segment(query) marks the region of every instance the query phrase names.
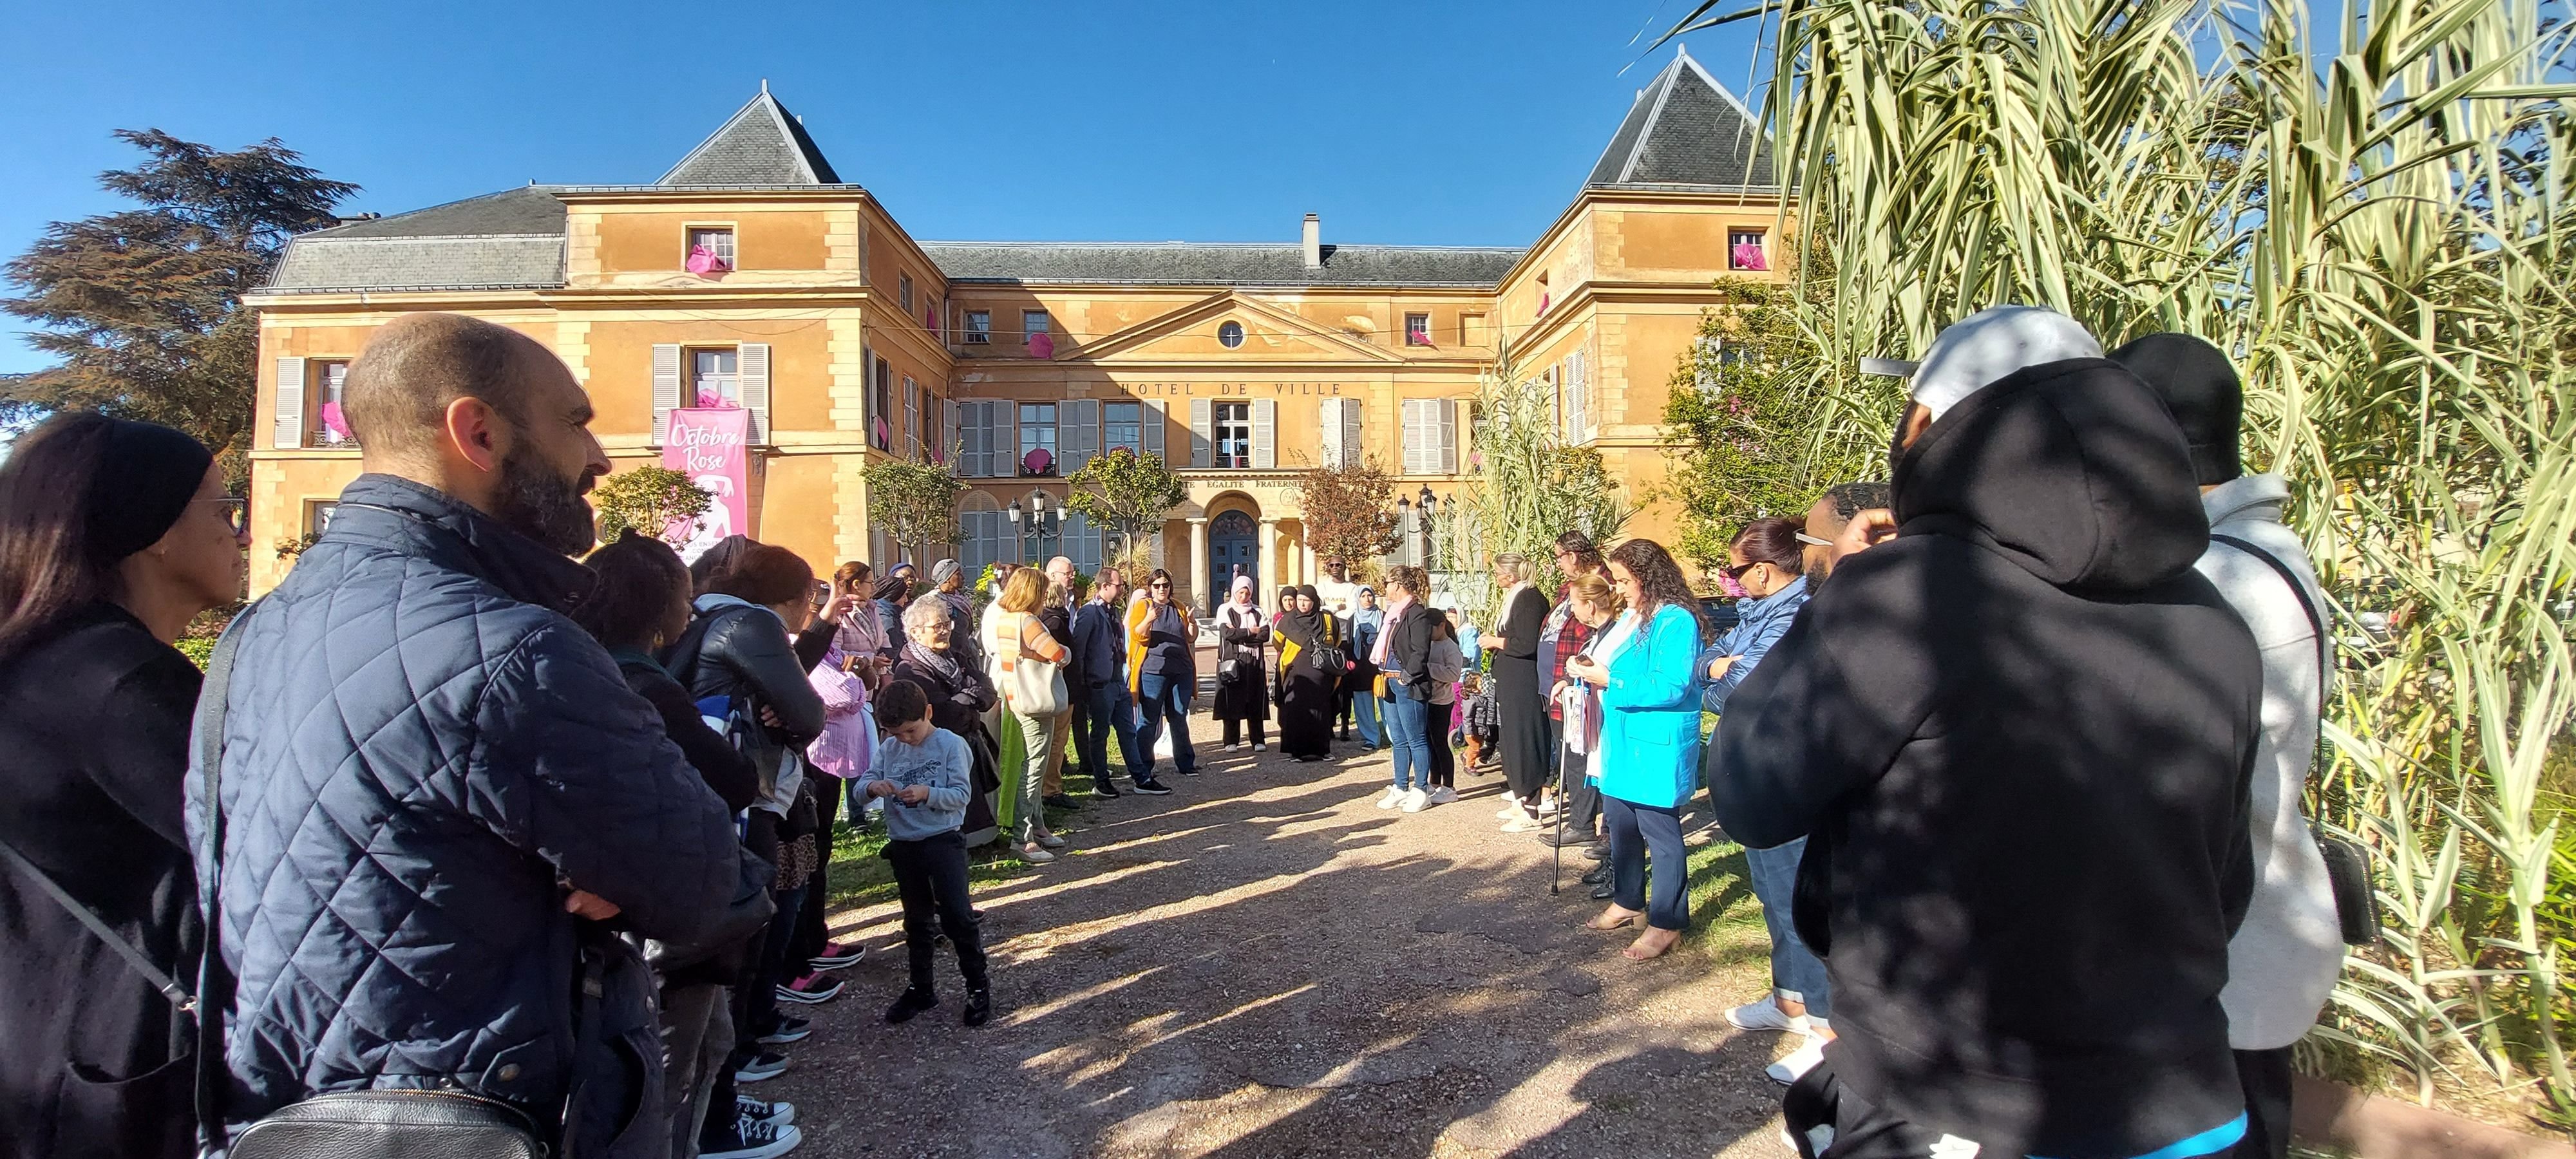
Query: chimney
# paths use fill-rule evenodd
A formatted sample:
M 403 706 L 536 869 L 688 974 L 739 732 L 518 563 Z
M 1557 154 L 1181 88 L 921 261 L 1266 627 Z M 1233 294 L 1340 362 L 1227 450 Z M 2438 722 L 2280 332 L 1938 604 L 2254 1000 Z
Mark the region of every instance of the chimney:
M 1304 267 L 1310 270 L 1319 270 L 1323 267 L 1322 248 L 1320 238 L 1320 218 L 1318 214 L 1310 213 L 1304 216 L 1302 232 L 1302 244 Z

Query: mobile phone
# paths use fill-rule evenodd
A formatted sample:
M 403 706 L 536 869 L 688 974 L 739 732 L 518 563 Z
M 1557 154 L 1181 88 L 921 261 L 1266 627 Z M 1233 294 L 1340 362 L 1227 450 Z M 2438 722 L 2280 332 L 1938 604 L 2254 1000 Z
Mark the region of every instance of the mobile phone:
M 1588 652 L 1580 652 L 1569 659 L 1569 663 L 1581 663 L 1586 665 L 1590 665 L 1594 663 Z
M 832 587 L 831 582 L 819 579 L 814 581 L 810 597 L 813 607 L 820 608 L 828 605 L 832 594 Z

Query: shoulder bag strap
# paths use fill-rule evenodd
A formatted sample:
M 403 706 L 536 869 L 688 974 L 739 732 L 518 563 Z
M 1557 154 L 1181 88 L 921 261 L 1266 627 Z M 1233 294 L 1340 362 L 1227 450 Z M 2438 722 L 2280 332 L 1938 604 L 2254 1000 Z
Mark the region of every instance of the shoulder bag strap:
M 221 766 L 230 680 L 239 635 L 259 604 L 255 600 L 230 622 L 211 653 L 196 712 L 194 735 L 202 782 L 199 864 L 204 867 L 200 888 L 204 942 L 198 976 L 196 1104 L 201 1154 L 222 1154 L 227 1143 L 223 1099 L 229 1079 L 226 1036 L 232 978 L 222 962 L 220 889 L 224 843 L 224 815 L 220 800 Z
M 120 935 L 90 908 L 70 895 L 49 875 L 4 839 L 0 839 L 0 855 L 16 866 L 46 894 L 153 986 L 184 1015 L 196 1010 L 196 1001 L 189 991 L 135 946 Z
M 2327 688 L 2333 672 L 2331 660 L 2333 641 L 2327 631 L 2323 615 L 2309 598 L 2305 587 L 2291 568 L 2275 555 L 2240 537 L 2212 532 L 2210 538 L 2263 562 L 2279 575 L 2309 619 L 2320 654 L 2319 681 L 2319 717 L 2321 722 L 2325 715 Z

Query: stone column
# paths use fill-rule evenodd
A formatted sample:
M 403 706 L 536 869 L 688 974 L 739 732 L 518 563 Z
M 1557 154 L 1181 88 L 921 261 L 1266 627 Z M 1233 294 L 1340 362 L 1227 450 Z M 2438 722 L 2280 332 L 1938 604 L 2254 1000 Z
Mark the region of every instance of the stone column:
M 1199 588 L 1199 584 L 1207 582 L 1209 566 L 1208 518 L 1204 516 L 1188 517 L 1190 540 L 1190 566 L 1192 570 L 1188 579 L 1187 588 L 1204 610 L 1204 615 L 1214 616 L 1213 596 Z
M 1275 593 L 1282 582 L 1280 576 L 1277 520 L 1265 517 L 1259 521 L 1259 553 L 1257 573 L 1256 603 L 1267 611 L 1275 605 Z
M 1308 533 L 1308 525 L 1301 519 L 1300 530 L 1300 540 L 1303 572 L 1299 582 L 1309 584 L 1320 582 L 1321 576 L 1317 556 Z

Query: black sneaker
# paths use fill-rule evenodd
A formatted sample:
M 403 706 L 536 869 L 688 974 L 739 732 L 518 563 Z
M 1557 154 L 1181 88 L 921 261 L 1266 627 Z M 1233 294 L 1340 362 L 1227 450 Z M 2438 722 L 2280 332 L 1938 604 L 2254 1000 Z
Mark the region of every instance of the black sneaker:
M 890 1024 L 899 1024 L 907 1022 L 920 1013 L 936 1006 L 938 1001 L 934 993 L 908 988 L 885 1010 L 885 1020 Z
M 711 1133 L 717 1136 L 711 1141 L 702 1137 L 701 1159 L 778 1159 L 802 1143 L 801 1129 L 791 1124 L 774 1124 L 758 1121 L 738 1120 L 727 1129 Z
M 964 1026 L 979 1027 L 989 1021 L 992 1011 L 989 987 L 969 988 L 967 1000 L 962 1019 Z
M 1606 843 L 1597 841 L 1583 850 L 1583 856 L 1593 861 L 1606 861 L 1609 856 L 1609 849 Z
M 1594 839 L 1588 835 L 1572 830 L 1566 830 L 1559 834 L 1552 826 L 1550 831 L 1539 834 L 1537 840 L 1540 845 L 1551 847 L 1572 848 L 1589 845 Z
M 1157 781 L 1150 778 L 1134 782 L 1132 791 L 1144 795 L 1169 795 L 1173 790 Z
M 796 1109 L 793 1103 L 782 1100 L 762 1100 L 737 1094 L 737 1118 L 742 1121 L 782 1127 L 793 1123 L 796 1115 Z
M 763 1045 L 783 1045 L 801 1041 L 811 1036 L 812 1032 L 810 1020 L 792 1016 L 781 1015 L 775 1028 L 769 1032 L 758 1037 L 757 1042 Z
M 1112 786 L 1106 778 L 1098 780 L 1095 784 L 1094 795 L 1099 798 L 1106 799 L 1119 798 L 1122 794 Z
M 1178 770 L 1179 775 L 1186 777 L 1195 777 L 1200 775 L 1200 770 L 1194 767 Z
M 1584 884 L 1597 885 L 1609 882 L 1612 878 L 1613 871 L 1611 867 L 1605 864 L 1583 874 L 1581 880 Z
M 789 1068 L 790 1062 L 784 1055 L 771 1051 L 763 1051 L 758 1053 L 742 1067 L 736 1071 L 735 1078 L 738 1083 L 748 1084 L 767 1080 L 778 1076 Z
M 1050 807 L 1062 809 L 1071 809 L 1077 806 L 1078 802 L 1069 795 L 1061 793 L 1044 796 L 1043 803 Z
M 1597 900 L 1612 900 L 1616 894 L 1616 888 L 1614 884 L 1605 882 L 1595 886 L 1590 895 Z

